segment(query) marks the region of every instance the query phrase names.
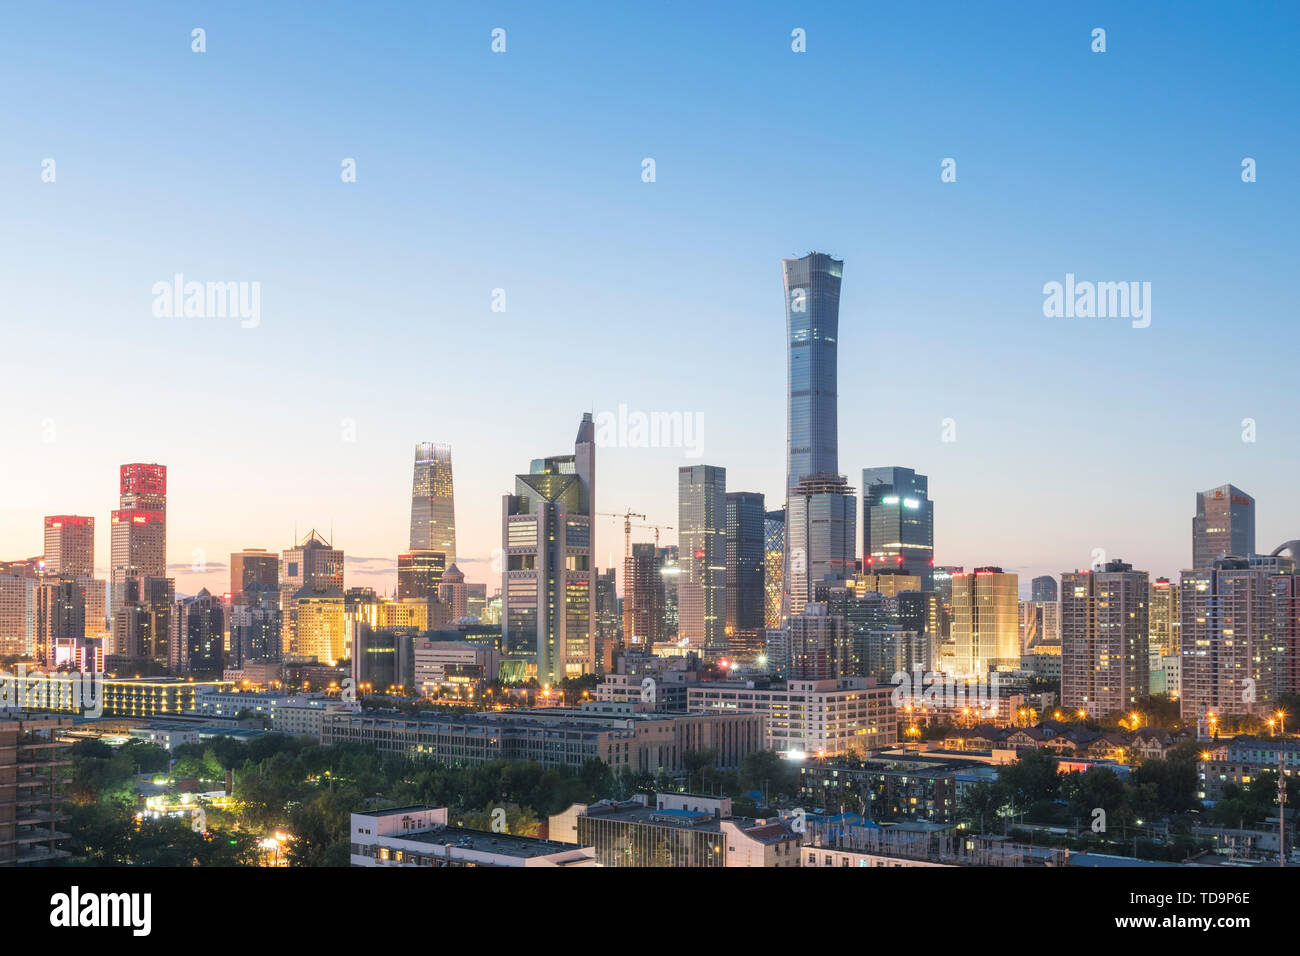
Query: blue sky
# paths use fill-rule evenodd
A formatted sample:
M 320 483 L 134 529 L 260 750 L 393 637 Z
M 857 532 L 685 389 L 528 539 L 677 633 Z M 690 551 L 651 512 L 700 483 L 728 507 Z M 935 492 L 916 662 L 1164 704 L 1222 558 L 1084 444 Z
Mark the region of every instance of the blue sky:
M 389 586 L 391 557 L 406 546 L 411 450 L 420 439 L 453 444 L 461 554 L 470 580 L 490 580 L 485 563 L 500 537 L 500 497 L 531 458 L 569 451 L 582 410 L 685 411 L 704 418 L 703 458 L 687 460 L 680 450 L 602 449 L 597 466 L 600 511 L 636 510 L 675 525 L 677 466 L 700 462 L 726 466 L 730 489 L 781 493 L 785 450 L 785 362 L 780 259 L 819 249 L 845 259 L 839 357 L 841 469 L 858 485 L 863 466 L 909 465 L 931 476 L 939 564 L 999 564 L 1028 576 L 1089 565 L 1095 547 L 1161 575 L 1188 563 L 1194 493 L 1229 480 L 1257 497 L 1260 548 L 1300 535 L 1293 398 L 1299 88 L 1290 41 L 1300 24 L 1296 6 L 933 4 L 870 8 L 863 4 L 286 4 L 66 3 L 15 7 L 1 36 L 0 301 L 4 324 L 0 559 L 39 553 L 43 513 L 93 513 L 105 568 L 118 463 L 155 460 L 170 465 L 170 561 L 186 567 L 200 548 L 218 573 L 231 549 L 289 547 L 294 528 L 331 527 L 348 555 L 378 559 L 349 566 L 349 583 Z M 1152 283 L 1152 326 L 1137 330 L 1121 319 L 1044 319 L 1042 286 L 1069 273 L 1082 279 Z M 262 320 L 154 318 L 151 287 L 179 272 L 194 281 L 259 281 Z M 622 556 L 619 525 L 601 524 L 600 563 Z M 223 581 L 179 571 L 182 592 Z M 1242 158 L 1257 160 L 1258 182 L 1241 182 Z M 191 53 L 192 28 L 206 29 L 207 53 Z M 342 159 L 356 159 L 357 183 L 340 182 Z M 807 30 L 807 53 L 790 51 L 793 28 Z M 495 27 L 507 30 L 507 53 L 490 52 Z M 642 158 L 656 159 L 657 182 L 641 182 Z M 1107 52 L 1090 51 L 1093 28 L 1107 30 Z M 957 160 L 957 182 L 939 181 L 945 157 Z M 41 182 L 42 159 L 57 161 L 57 182 Z M 940 441 L 942 419 L 956 420 L 957 442 Z M 507 312 L 490 311 L 495 288 L 506 289 Z M 1242 442 L 1242 419 L 1256 420 L 1257 441 Z

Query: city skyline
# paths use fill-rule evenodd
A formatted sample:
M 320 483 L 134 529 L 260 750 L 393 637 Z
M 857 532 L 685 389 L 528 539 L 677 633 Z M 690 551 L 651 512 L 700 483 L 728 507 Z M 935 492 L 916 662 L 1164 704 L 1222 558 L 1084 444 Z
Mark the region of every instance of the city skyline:
M 1089 51 L 1090 20 L 1069 11 L 896 10 L 875 21 L 801 10 L 810 52 L 792 55 L 786 11 L 759 5 L 741 23 L 719 11 L 695 12 L 687 37 L 667 21 L 619 11 L 599 28 L 511 9 L 509 53 L 490 54 L 487 22 L 471 11 L 447 10 L 435 29 L 448 40 L 431 70 L 427 50 L 391 46 L 405 19 L 381 11 L 341 39 L 328 21 L 291 25 L 300 43 L 278 49 L 289 15 L 240 3 L 211 18 L 203 57 L 171 38 L 173 23 L 73 3 L 64 37 L 33 11 L 14 13 L 10 71 L 52 76 L 38 105 L 17 99 L 1 165 L 24 236 L 0 238 L 0 281 L 15 317 L 2 364 L 14 403 L 0 430 L 7 451 L 0 537 L 5 561 L 40 553 L 42 515 L 96 516 L 96 576 L 108 577 L 112 473 L 125 461 L 169 466 L 168 561 L 180 594 L 221 589 L 229 554 L 253 546 L 280 553 L 300 529 L 333 527 L 353 581 L 389 591 L 409 532 L 410 444 L 433 437 L 456 448 L 458 564 L 470 581 L 487 581 L 499 533 L 498 500 L 533 447 L 565 447 L 574 414 L 619 409 L 697 414 L 705 426 L 698 459 L 678 449 L 603 448 L 600 509 L 674 523 L 677 467 L 705 462 L 727 468 L 729 486 L 782 499 L 785 354 L 774 263 L 821 248 L 851 269 L 840 308 L 839 465 L 853 485 L 862 468 L 906 466 L 930 477 L 937 564 L 1015 569 L 1021 579 L 1088 566 L 1096 547 L 1162 577 L 1189 565 L 1192 495 L 1230 481 L 1256 498 L 1259 549 L 1296 537 L 1300 508 L 1289 482 L 1298 426 L 1258 383 L 1289 381 L 1289 350 L 1271 348 L 1292 308 L 1284 277 L 1296 255 L 1288 165 L 1299 152 L 1288 87 L 1270 80 L 1285 58 L 1294 12 L 1262 9 L 1249 27 L 1207 5 L 1188 21 L 1108 7 L 1109 51 Z M 1041 287 L 1068 275 L 1153 282 L 1152 325 L 1043 317 Z M 262 283 L 262 321 L 155 319 L 150 310 L 152 284 L 175 276 Z M 268 143 L 287 127 L 302 135 L 266 157 L 222 137 L 178 138 L 159 164 L 154 119 L 192 101 Z M 539 357 L 558 362 L 559 347 L 516 345 L 549 327 L 589 350 L 582 372 L 531 389 Z M 301 81 L 353 52 L 383 52 L 380 69 L 353 77 L 355 97 L 327 97 Z M 459 102 L 438 101 L 437 128 L 396 135 L 450 76 L 464 78 Z M 51 391 L 38 366 L 15 357 L 48 352 L 52 328 L 80 346 L 59 352 L 64 390 Z M 619 523 L 597 520 L 595 558 L 601 568 L 622 563 Z M 538 75 L 540 51 L 581 61 L 602 77 Z M 418 389 L 430 352 L 457 354 L 434 393 Z M 855 119 L 844 123 L 838 100 L 806 100 L 809 83 L 847 89 Z M 570 276 L 596 236 L 613 268 Z M 765 187 L 801 177 L 820 183 L 794 204 Z M 338 379 L 320 402 L 301 403 L 303 377 Z M 1145 92 L 1176 71 L 1181 85 L 1154 108 Z M 1207 402 L 1201 370 L 1213 342 L 1215 399 Z M 810 138 L 790 136 L 784 117 L 806 110 Z M 689 312 L 692 347 L 663 327 Z M 429 217 L 469 224 L 458 235 L 428 230 Z M 911 38 L 922 30 L 935 57 L 919 65 Z M 1007 124 L 997 102 L 1036 119 L 1030 127 Z M 139 365 L 151 375 L 112 379 L 107 369 Z M 1259 181 L 1242 183 L 1240 161 L 1258 159 Z M 357 183 L 339 182 L 339 163 L 356 158 Z M 41 158 L 58 161 L 57 182 L 40 182 Z M 1078 116 L 1098 117 L 1099 136 L 1079 135 Z M 641 181 L 642 158 L 657 159 L 657 182 Z M 183 358 L 198 347 L 208 359 L 201 375 Z M 502 150 L 503 135 L 533 143 L 528 151 Z M 1201 130 L 1171 153 L 1168 133 Z M 944 158 L 956 158 L 957 181 L 940 181 Z M 209 575 L 191 573 L 195 549 L 205 552 Z M 181 247 L 153 238 L 181 224 Z M 288 428 L 249 427 L 268 411 Z M 496 288 L 506 290 L 507 311 L 491 311 Z M 150 72 L 118 69 L 120 62 L 154 62 Z M 900 356 L 925 367 L 919 385 Z

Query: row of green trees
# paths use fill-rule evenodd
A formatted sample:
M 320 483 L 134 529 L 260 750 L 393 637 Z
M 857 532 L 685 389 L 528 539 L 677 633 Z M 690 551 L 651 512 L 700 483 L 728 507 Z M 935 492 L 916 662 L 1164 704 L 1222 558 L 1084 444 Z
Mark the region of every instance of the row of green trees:
M 612 768 L 596 759 L 575 768 L 545 768 L 535 763 L 501 761 L 466 767 L 446 766 L 415 757 L 381 753 L 369 746 L 350 744 L 324 746 L 307 739 L 273 734 L 249 741 L 220 737 L 204 743 L 175 748 L 173 763 L 162 749 L 134 741 L 115 750 L 94 741 L 76 745 L 70 793 L 76 803 L 73 849 L 84 860 L 102 863 L 187 860 L 233 865 L 253 842 L 275 829 L 284 829 L 295 837 L 285 848 L 290 865 L 347 865 L 351 812 L 412 803 L 451 807 L 454 822 L 490 830 L 492 810 L 503 807 L 509 832 L 534 835 L 543 819 L 574 804 L 681 788 L 684 781 L 693 790 L 732 796 L 739 814 L 758 810 L 752 792 L 765 793 L 773 802 L 793 802 L 798 788 L 797 770 L 772 751 L 748 755 L 739 770 L 715 771 L 713 750 L 684 754 L 685 779 Z M 167 773 L 172 781 L 194 778 L 200 791 L 222 788 L 229 770 L 234 779 L 233 806 L 227 810 L 208 810 L 209 829 L 215 837 L 199 845 L 194 836 L 179 836 L 176 821 L 135 821 L 137 773 Z M 167 837 L 174 837 L 168 856 L 162 855 Z

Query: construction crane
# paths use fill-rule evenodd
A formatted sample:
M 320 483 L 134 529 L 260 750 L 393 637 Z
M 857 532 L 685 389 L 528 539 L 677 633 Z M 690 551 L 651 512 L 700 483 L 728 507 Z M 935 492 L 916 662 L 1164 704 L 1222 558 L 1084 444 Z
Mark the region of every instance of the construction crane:
M 674 530 L 673 526 L 665 526 L 645 524 L 638 524 L 633 527 L 650 528 L 654 530 L 655 545 L 656 551 L 658 551 L 659 545 L 659 530 Z
M 632 518 L 639 518 L 644 520 L 648 520 L 647 515 L 635 513 L 629 511 L 623 514 L 607 513 L 596 513 L 600 516 L 604 516 L 624 519 L 625 539 L 625 559 L 630 558 Z

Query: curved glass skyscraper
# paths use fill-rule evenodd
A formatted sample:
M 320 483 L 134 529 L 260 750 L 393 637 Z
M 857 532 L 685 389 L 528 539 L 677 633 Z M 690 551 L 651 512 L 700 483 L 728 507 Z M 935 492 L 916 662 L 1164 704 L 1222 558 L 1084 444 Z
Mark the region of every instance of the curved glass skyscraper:
M 793 490 L 802 477 L 821 473 L 838 474 L 837 403 L 837 354 L 838 314 L 843 262 L 821 253 L 812 253 L 802 258 L 783 260 L 788 340 L 788 471 L 787 491 Z
M 803 258 L 782 260 L 788 337 L 787 523 L 783 602 L 785 615 L 798 615 L 813 597 L 815 587 L 828 577 L 847 578 L 854 573 L 856 509 L 853 490 L 839 473 L 837 426 L 837 356 L 838 314 L 843 262 L 821 253 L 811 253 Z

